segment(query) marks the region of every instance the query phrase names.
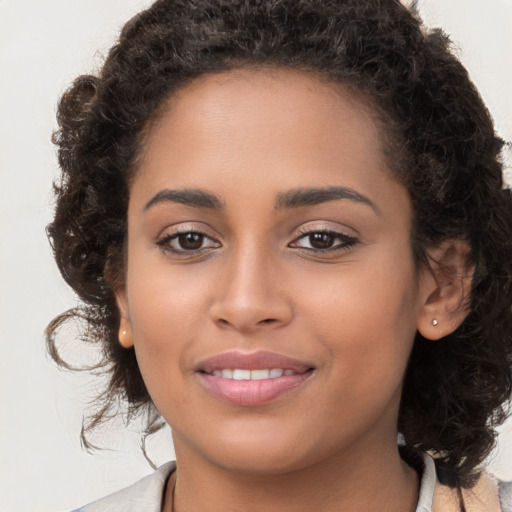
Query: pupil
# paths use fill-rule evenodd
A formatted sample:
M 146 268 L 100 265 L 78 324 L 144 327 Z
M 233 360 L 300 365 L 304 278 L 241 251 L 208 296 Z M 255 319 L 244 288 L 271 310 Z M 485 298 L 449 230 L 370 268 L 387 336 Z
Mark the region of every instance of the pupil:
M 310 242 L 311 246 L 317 249 L 321 249 L 330 248 L 333 243 L 333 235 L 326 233 L 315 233 L 310 235 Z
M 201 247 L 203 240 L 203 235 L 196 233 L 187 233 L 179 235 L 179 243 L 182 248 L 191 250 L 198 249 Z

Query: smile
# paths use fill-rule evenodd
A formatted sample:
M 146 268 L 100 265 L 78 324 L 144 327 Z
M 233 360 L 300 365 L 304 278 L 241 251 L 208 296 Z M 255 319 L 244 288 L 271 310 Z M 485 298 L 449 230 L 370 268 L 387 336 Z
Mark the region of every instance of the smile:
M 196 373 L 201 383 L 211 397 L 232 405 L 241 406 L 260 406 L 274 401 L 305 385 L 313 373 L 313 368 L 300 374 L 288 369 L 285 376 L 285 370 L 279 369 L 280 376 L 270 377 L 271 370 L 241 370 L 227 370 L 228 377 L 213 375 L 209 373 Z M 255 371 L 256 379 L 251 375 Z
M 300 361 L 283 355 L 264 351 L 245 353 L 237 351 L 230 351 L 209 358 L 197 365 L 196 373 L 202 385 L 210 396 L 225 403 L 238 406 L 260 406 L 271 402 L 301 387 L 309 380 L 315 369 L 309 362 Z

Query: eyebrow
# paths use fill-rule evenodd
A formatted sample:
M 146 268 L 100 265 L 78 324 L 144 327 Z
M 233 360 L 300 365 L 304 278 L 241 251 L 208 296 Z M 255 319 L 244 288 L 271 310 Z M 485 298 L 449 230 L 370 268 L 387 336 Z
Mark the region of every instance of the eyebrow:
M 278 195 L 276 203 L 276 209 L 287 208 L 297 208 L 307 206 L 311 206 L 335 200 L 346 199 L 369 206 L 379 215 L 381 214 L 380 210 L 375 203 L 365 196 L 350 188 L 341 186 L 329 186 L 331 187 L 313 188 L 301 188 L 289 191 L 283 194 Z
M 178 190 L 164 189 L 160 191 L 148 201 L 144 207 L 144 211 L 145 211 L 157 204 L 164 202 L 173 202 L 190 206 L 217 210 L 222 209 L 223 205 L 222 201 L 219 198 L 213 194 L 200 189 L 184 189 Z
M 337 200 L 345 199 L 366 205 L 372 208 L 377 214 L 381 214 L 380 210 L 369 198 L 350 188 L 341 186 L 329 186 L 331 187 L 309 188 L 300 188 L 288 191 L 284 193 L 278 194 L 275 205 L 276 209 L 298 208 L 308 206 L 312 206 L 326 202 Z M 144 206 L 144 211 L 159 203 L 168 202 L 172 202 L 198 208 L 205 208 L 215 210 L 221 210 L 224 206 L 222 200 L 217 196 L 211 193 L 201 189 L 182 189 L 178 190 L 164 189 L 155 194 Z

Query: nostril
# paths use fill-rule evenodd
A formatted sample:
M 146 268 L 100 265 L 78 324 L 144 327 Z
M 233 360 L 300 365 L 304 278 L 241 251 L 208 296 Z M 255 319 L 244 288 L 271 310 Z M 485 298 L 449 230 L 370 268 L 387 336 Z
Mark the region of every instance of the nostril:
M 269 318 L 267 319 L 262 320 L 258 323 L 271 323 L 276 321 L 277 320 L 273 318 Z

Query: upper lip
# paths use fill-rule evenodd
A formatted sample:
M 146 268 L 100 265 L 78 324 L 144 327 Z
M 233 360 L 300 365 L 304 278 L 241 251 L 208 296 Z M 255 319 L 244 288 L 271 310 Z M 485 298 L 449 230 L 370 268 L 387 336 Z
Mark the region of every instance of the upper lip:
M 266 351 L 260 351 L 247 353 L 236 351 L 228 351 L 208 358 L 200 362 L 197 366 L 198 371 L 210 373 L 216 370 L 231 369 L 243 369 L 247 370 L 268 369 L 277 368 L 285 370 L 287 369 L 292 370 L 297 373 L 303 373 L 313 368 L 312 365 L 306 363 L 277 353 Z

